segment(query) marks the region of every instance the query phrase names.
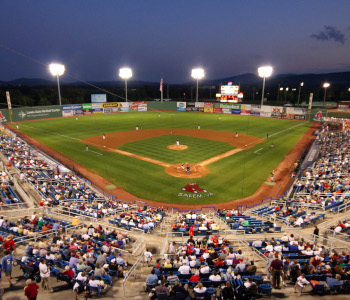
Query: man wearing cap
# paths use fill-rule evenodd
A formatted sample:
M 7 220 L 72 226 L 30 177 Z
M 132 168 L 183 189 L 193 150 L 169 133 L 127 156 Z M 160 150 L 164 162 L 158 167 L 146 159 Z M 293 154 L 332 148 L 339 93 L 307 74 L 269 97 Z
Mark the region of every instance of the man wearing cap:
M 280 284 L 280 280 L 282 272 L 283 266 L 283 264 L 279 257 L 278 253 L 275 253 L 275 260 L 272 261 L 270 265 L 269 270 L 271 270 L 272 274 L 272 283 L 273 287 L 277 289 L 281 289 Z

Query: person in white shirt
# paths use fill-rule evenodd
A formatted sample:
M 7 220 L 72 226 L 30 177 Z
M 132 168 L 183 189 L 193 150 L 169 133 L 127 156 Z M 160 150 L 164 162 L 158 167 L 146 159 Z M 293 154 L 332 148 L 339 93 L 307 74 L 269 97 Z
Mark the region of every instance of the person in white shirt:
M 221 281 L 221 277 L 218 273 L 217 275 L 217 271 L 215 270 L 214 270 L 212 275 L 209 276 L 209 280 L 214 281 L 212 282 L 216 282 Z
M 90 279 L 88 285 L 89 283 L 89 286 L 93 287 L 97 287 L 101 286 L 101 282 L 99 280 L 95 279 L 95 277 L 93 274 Z
M 200 281 L 194 289 L 195 292 L 199 294 L 202 294 L 206 292 L 207 290 L 207 288 L 203 286 L 203 285 Z
M 144 253 L 145 262 L 149 265 L 147 266 L 150 266 L 150 263 L 152 260 L 153 255 L 152 254 L 149 250 L 148 247 Z
M 261 247 L 262 245 L 262 241 L 259 239 L 258 239 L 252 243 L 252 246 L 255 247 Z
M 204 263 L 202 263 L 200 271 L 201 274 L 208 274 L 210 273 L 210 269 L 209 266 Z
M 184 261 L 182 266 L 179 267 L 178 271 L 181 275 L 185 275 L 190 274 L 190 267 L 186 265 L 188 264 Z
M 246 281 L 244 283 L 245 288 L 248 289 L 250 286 L 251 288 L 252 283 L 249 278 L 246 278 Z
M 339 233 L 342 232 L 342 227 L 341 226 L 337 226 L 334 230 L 335 233 Z
M 50 269 L 48 265 L 47 267 L 46 260 L 47 259 L 42 258 L 40 263 L 39 265 L 39 269 L 41 278 L 42 288 L 44 291 L 45 287 L 51 293 L 54 291 L 51 289 L 50 280 Z
M 297 279 L 297 281 L 294 287 L 294 292 L 297 293 L 297 288 L 301 289 L 300 290 L 299 296 L 301 296 L 304 286 L 309 284 L 309 281 L 306 280 L 303 274 L 301 274 Z
M 304 221 L 302 217 L 300 216 L 295 223 L 295 226 L 300 226 Z

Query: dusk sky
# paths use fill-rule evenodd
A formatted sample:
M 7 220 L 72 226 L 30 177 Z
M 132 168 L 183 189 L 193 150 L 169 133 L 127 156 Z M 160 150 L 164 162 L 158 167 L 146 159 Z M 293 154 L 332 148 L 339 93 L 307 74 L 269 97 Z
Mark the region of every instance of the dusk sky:
M 119 80 L 117 73 L 118 67 L 129 66 L 133 69 L 135 80 L 158 81 L 163 71 L 165 81 L 172 83 L 187 82 L 191 80 L 190 73 L 192 67 L 200 66 L 205 69 L 206 78 L 219 78 L 246 73 L 257 72 L 257 67 L 266 64 L 273 65 L 275 74 L 292 73 L 350 71 L 350 0 L 307 0 L 295 1 L 245 0 L 241 1 L 213 0 L 174 0 L 170 1 L 134 0 L 121 1 L 117 0 L 62 0 L 58 1 L 42 0 L 30 1 L 2 0 L 0 14 L 0 44 L 18 51 L 47 65 L 52 62 L 59 62 L 66 65 L 67 72 L 81 79 L 98 81 L 111 80 Z M 5 81 L 23 77 L 51 79 L 48 68 L 4 49 L 0 47 L 0 80 Z M 69 77 L 63 76 L 61 81 L 73 81 Z

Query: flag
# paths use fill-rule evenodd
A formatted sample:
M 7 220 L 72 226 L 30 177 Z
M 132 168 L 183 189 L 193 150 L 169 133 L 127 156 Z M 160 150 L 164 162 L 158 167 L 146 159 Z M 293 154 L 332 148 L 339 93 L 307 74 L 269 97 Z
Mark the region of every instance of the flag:
M 161 78 L 160 85 L 160 92 L 164 91 L 163 90 L 163 78 Z

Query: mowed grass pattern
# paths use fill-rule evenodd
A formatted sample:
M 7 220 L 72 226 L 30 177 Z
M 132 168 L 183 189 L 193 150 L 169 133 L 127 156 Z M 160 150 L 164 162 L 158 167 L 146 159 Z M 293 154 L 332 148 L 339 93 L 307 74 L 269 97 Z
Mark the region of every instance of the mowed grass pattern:
M 172 164 L 189 162 L 187 163 L 197 163 L 235 148 L 235 147 L 227 143 L 193 137 L 178 135 L 164 135 L 156 137 L 127 143 L 118 148 L 119 149 L 143 156 L 155 159 Z M 180 144 L 188 146 L 188 149 L 182 150 L 181 151 L 168 149 L 166 146 L 176 144 L 176 139 L 179 139 Z
M 133 194 L 142 198 L 174 203 L 197 204 L 207 205 L 216 202 L 222 202 L 240 198 L 253 194 L 268 177 L 270 173 L 279 163 L 308 129 L 312 123 L 255 117 L 206 113 L 172 112 L 161 112 L 161 118 L 158 117 L 158 112 L 133 113 L 80 116 L 77 121 L 73 118 L 61 118 L 21 123 L 19 125 L 19 129 L 27 134 Z M 189 128 L 196 129 L 199 123 L 202 129 L 209 129 L 221 131 L 236 132 L 263 138 L 269 133 L 270 137 L 268 141 L 263 142 L 248 150 L 243 151 L 209 165 L 208 168 L 210 173 L 203 177 L 193 180 L 178 178 L 166 174 L 164 167 L 119 154 L 101 150 L 91 146 L 88 149 L 104 154 L 98 157 L 94 152 L 85 152 L 85 145 L 78 141 L 89 137 L 117 131 L 135 130 L 137 124 L 140 129 L 155 128 Z M 207 198 L 191 199 L 179 196 L 181 189 L 187 184 L 194 181 L 215 195 Z M 271 141 L 276 147 L 270 148 Z M 262 147 L 261 151 L 253 153 Z

